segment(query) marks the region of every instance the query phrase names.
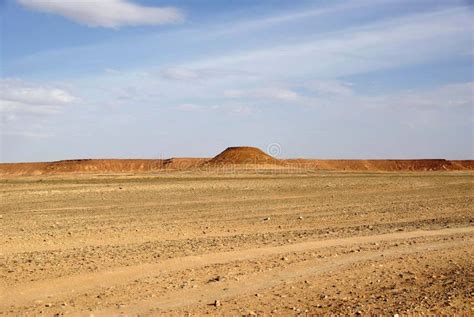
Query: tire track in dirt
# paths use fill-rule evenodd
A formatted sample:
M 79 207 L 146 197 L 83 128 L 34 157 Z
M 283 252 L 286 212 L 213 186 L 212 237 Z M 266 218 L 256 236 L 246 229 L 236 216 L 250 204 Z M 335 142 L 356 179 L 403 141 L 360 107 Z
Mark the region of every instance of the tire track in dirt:
M 92 289 L 126 284 L 135 280 L 158 275 L 167 272 L 174 272 L 192 268 L 197 268 L 217 264 L 221 264 L 258 258 L 292 252 L 300 252 L 329 247 L 336 247 L 379 242 L 426 237 L 443 236 L 457 234 L 469 234 L 474 232 L 474 226 L 451 228 L 437 230 L 425 231 L 398 232 L 376 235 L 313 241 L 273 247 L 267 247 L 225 252 L 207 254 L 168 259 L 158 263 L 137 265 L 129 267 L 122 267 L 107 271 L 84 274 L 22 284 L 6 288 L 3 285 L 0 289 L 0 311 L 12 306 L 22 306 L 30 304 L 37 300 L 51 299 L 56 300 L 65 296 L 76 295 Z
M 404 256 L 420 252 L 433 251 L 437 251 L 449 248 L 472 244 L 474 240 L 471 239 L 466 242 L 453 241 L 429 243 L 420 245 L 385 250 L 364 252 L 360 254 L 351 254 L 329 259 L 305 261 L 301 263 L 292 265 L 286 268 L 254 275 L 247 279 L 237 281 L 233 280 L 213 285 L 206 285 L 205 290 L 199 289 L 179 290 L 151 300 L 145 300 L 117 309 L 106 309 L 94 312 L 93 316 L 107 316 L 118 315 L 123 316 L 148 315 L 153 315 L 157 313 L 165 313 L 171 310 L 183 308 L 194 305 L 211 305 L 216 300 L 224 300 L 241 295 L 245 295 L 272 288 L 282 284 L 294 282 L 309 277 L 343 269 L 353 264 L 370 260 L 380 259 L 383 254 L 383 261 L 396 257 Z

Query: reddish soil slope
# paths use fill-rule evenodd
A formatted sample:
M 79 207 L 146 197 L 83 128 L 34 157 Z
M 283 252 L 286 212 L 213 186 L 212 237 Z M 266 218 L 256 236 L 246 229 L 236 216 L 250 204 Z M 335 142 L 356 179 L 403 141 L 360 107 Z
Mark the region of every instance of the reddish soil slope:
M 164 170 L 182 170 L 237 165 L 241 166 L 247 164 L 251 165 L 284 166 L 290 168 L 295 168 L 321 170 L 382 171 L 441 171 L 474 170 L 474 160 L 464 160 L 452 161 L 441 159 L 395 160 L 327 160 L 297 159 L 279 160 L 266 154 L 258 148 L 250 147 L 230 147 L 212 159 L 204 158 L 182 158 L 158 159 L 96 159 L 68 160 L 53 162 L 21 163 L 8 163 L 0 164 L 0 176 L 23 176 L 46 175 L 70 173 L 143 173 Z
M 41 175 L 71 173 L 134 173 L 158 171 L 166 169 L 175 170 L 180 170 L 196 168 L 208 160 L 200 158 L 172 158 L 163 160 L 158 159 L 154 160 L 146 159 L 94 159 L 68 160 L 53 162 L 23 163 L 10 163 L 0 164 L 0 175 Z
M 320 169 L 336 170 L 375 171 L 432 171 L 455 170 L 474 170 L 474 161 L 470 160 L 460 161 L 452 161 L 441 159 L 426 159 L 404 160 L 319 160 L 297 159 L 291 160 L 284 160 L 289 166 L 297 168 Z

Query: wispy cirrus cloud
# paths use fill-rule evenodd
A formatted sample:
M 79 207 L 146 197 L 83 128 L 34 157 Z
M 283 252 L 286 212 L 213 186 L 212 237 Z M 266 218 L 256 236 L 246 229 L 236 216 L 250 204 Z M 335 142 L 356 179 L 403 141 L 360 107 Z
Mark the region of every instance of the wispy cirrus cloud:
M 130 43 L 127 52 L 137 60 L 152 61 L 135 68 L 133 72 L 159 68 L 163 77 L 168 79 L 188 81 L 228 76 L 229 69 L 237 77 L 236 69 L 242 75 L 263 76 L 274 78 L 300 78 L 304 76 L 315 76 L 326 79 L 352 75 L 434 61 L 455 55 L 465 55 L 473 49 L 470 44 L 471 32 L 471 17 L 465 8 L 456 7 L 367 22 L 362 25 L 346 25 L 336 28 L 313 33 L 306 30 L 293 36 L 287 41 L 268 41 L 265 34 L 255 36 L 256 40 L 254 44 L 244 47 L 237 42 L 226 43 L 224 50 L 215 44 L 226 39 L 228 35 L 220 35 L 216 30 L 225 29 L 225 24 L 212 27 L 203 27 L 170 32 L 162 37 L 164 42 L 156 41 L 156 36 L 147 35 L 127 39 Z M 51 60 L 60 60 L 67 66 L 74 59 L 74 67 L 87 68 L 101 60 L 106 64 L 111 63 L 106 68 L 114 69 L 113 61 L 114 55 L 124 44 L 120 41 L 40 52 L 32 55 L 18 58 L 8 64 L 6 70 L 42 67 L 48 66 L 48 71 L 57 67 Z M 205 54 L 187 54 L 184 48 L 196 45 L 197 41 L 205 50 Z M 238 29 L 239 37 L 254 36 L 248 29 Z M 299 16 L 304 16 L 304 12 L 295 12 L 291 21 L 297 21 Z M 277 19 L 283 26 L 287 19 Z M 183 38 L 179 43 L 174 42 L 176 38 Z M 208 38 L 214 31 L 216 38 Z M 81 56 L 79 62 L 74 56 Z
M 12 130 L 10 131 L 2 131 L 1 135 L 6 136 L 20 137 L 27 138 L 32 138 L 37 139 L 35 138 L 40 138 L 40 139 L 53 137 L 55 135 L 49 133 L 41 132 L 28 131 L 20 130 Z
M 224 27 L 218 28 L 220 29 L 209 34 L 211 36 L 232 34 L 233 33 L 248 32 L 265 29 L 280 25 L 308 19 L 313 19 L 320 16 L 324 16 L 330 14 L 340 13 L 357 8 L 369 7 L 374 5 L 381 5 L 390 3 L 396 0 L 381 0 L 376 2 L 369 0 L 355 0 L 349 2 L 345 1 L 333 4 L 320 8 L 310 8 L 306 10 L 282 13 L 272 16 L 263 17 L 258 19 L 254 19 L 231 24 Z
M 170 68 L 167 68 L 161 71 L 162 78 L 163 77 L 167 79 L 180 80 L 184 80 L 186 81 L 191 80 L 195 80 L 203 77 L 203 72 L 199 70 L 195 70 L 181 67 L 174 67 Z
M 79 23 L 92 27 L 96 27 L 117 28 L 123 26 L 154 25 L 180 22 L 184 20 L 184 15 L 179 9 L 172 7 L 148 7 L 136 4 L 127 0 L 102 0 L 98 1 L 80 0 L 17 0 L 20 4 L 27 8 L 47 13 L 58 14 Z
M 326 106 L 337 108 L 344 108 L 349 106 L 355 109 L 371 108 L 374 109 L 389 109 L 402 111 L 411 110 L 431 111 L 439 109 L 453 109 L 465 107 L 470 107 L 474 108 L 474 82 L 469 82 L 449 84 L 443 85 L 429 89 L 413 91 L 403 91 L 390 94 L 370 95 L 359 93 L 351 88 L 348 88 L 349 84 L 335 81 L 319 81 L 300 87 L 267 87 L 244 90 L 225 90 L 224 95 L 231 99 L 245 101 L 251 104 L 258 104 L 264 102 L 277 102 L 294 105 L 315 107 Z M 305 90 L 301 92 L 296 90 Z
M 352 86 L 350 83 L 343 82 L 335 80 L 313 80 L 303 86 L 308 89 L 317 93 L 321 95 L 342 95 L 349 96 L 354 93 Z
M 224 91 L 224 95 L 231 98 L 259 99 L 263 99 L 280 101 L 285 102 L 293 102 L 297 101 L 302 98 L 298 93 L 288 88 L 272 87 L 262 87 L 264 88 L 248 89 L 232 89 Z
M 396 103 L 395 98 L 400 98 L 405 92 L 393 95 L 379 96 L 364 96 L 357 92 L 351 83 L 339 80 L 339 77 L 398 67 L 458 54 L 464 51 L 469 33 L 466 28 L 469 18 L 463 9 L 455 8 L 379 21 L 362 26 L 353 27 L 291 43 L 281 44 L 271 47 L 254 49 L 238 52 L 229 52 L 204 59 L 196 58 L 180 61 L 163 68 L 154 67 L 138 69 L 148 74 L 147 80 L 137 79 L 137 96 L 148 95 L 150 91 L 160 92 L 159 100 L 155 103 L 180 105 L 185 104 L 189 100 L 204 100 L 212 104 L 216 104 L 215 98 L 223 98 L 216 103 L 222 104 L 237 101 L 252 105 L 258 105 L 264 102 L 311 106 L 343 104 L 358 105 L 384 105 Z M 414 97 L 405 97 L 400 103 L 406 105 L 413 105 L 415 100 L 421 100 Z M 427 104 L 439 104 L 428 95 L 419 95 L 428 100 Z M 130 85 L 136 79 L 130 78 L 125 84 Z M 133 69 L 130 74 L 138 71 Z
M 256 77 L 252 72 L 230 69 L 208 68 L 192 68 L 184 66 L 178 65 L 179 66 L 169 67 L 156 71 L 149 72 L 148 74 L 154 76 L 157 72 L 162 78 L 166 79 L 180 81 L 198 81 L 230 79 L 250 79 Z
M 322 33 L 317 36 L 294 39 L 290 42 L 275 45 L 211 56 L 198 60 L 193 61 L 188 64 L 188 68 L 205 68 L 210 67 L 239 69 L 269 76 L 290 77 L 298 77 L 317 74 L 321 78 L 332 78 L 381 70 L 430 61 L 448 56 L 464 54 L 470 47 L 470 31 L 471 17 L 464 8 L 451 8 L 438 11 L 394 18 L 358 26 Z
M 474 82 L 466 82 L 464 83 L 457 83 L 440 86 L 429 90 L 407 91 L 396 94 L 370 98 L 370 104 L 375 107 L 378 105 L 381 106 L 390 107 L 394 109 L 406 109 L 431 110 L 442 108 L 454 110 L 457 108 L 470 108 L 474 109 Z
M 222 105 L 207 105 L 191 103 L 184 103 L 186 104 L 181 104 L 176 107 L 178 110 L 186 112 L 217 112 L 229 114 L 234 115 L 248 115 L 254 111 L 251 107 L 243 105 L 237 105 L 233 104 L 229 105 L 228 104 Z

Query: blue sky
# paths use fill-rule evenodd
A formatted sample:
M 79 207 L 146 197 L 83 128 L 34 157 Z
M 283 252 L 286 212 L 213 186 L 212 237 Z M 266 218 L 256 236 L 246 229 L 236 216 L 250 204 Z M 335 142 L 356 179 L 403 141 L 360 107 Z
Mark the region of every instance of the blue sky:
M 162 158 L 174 156 L 213 156 L 228 146 L 249 145 L 266 149 L 272 144 L 279 144 L 278 157 L 346 158 L 428 158 L 473 159 L 474 51 L 473 6 L 467 1 L 358 0 L 354 1 L 207 1 L 69 0 L 6 0 L 1 3 L 0 162 L 43 161 L 76 158 Z

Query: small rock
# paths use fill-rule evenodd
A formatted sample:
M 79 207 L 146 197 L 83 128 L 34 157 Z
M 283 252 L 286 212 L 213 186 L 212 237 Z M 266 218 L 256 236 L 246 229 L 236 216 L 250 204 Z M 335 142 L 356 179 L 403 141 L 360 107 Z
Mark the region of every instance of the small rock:
M 303 220 L 303 218 L 304 217 L 300 216 L 299 215 L 298 220 Z
M 45 307 L 51 307 L 54 305 L 52 303 L 49 303 L 45 304 Z
M 208 281 L 208 283 L 214 282 L 218 282 L 223 280 L 223 277 L 221 276 L 217 276 L 213 278 Z
M 267 221 L 271 220 L 271 217 L 267 217 L 262 220 Z
M 213 304 L 215 307 L 220 307 L 221 306 L 221 302 L 219 300 L 215 300 Z

